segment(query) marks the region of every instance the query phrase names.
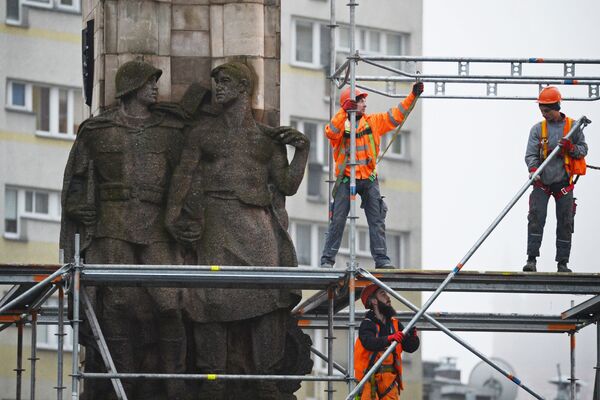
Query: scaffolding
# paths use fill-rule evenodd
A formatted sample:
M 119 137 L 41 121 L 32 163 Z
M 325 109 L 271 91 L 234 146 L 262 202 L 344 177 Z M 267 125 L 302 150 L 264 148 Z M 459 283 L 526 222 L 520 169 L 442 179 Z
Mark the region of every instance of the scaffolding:
M 31 399 L 35 399 L 37 350 L 36 329 L 39 324 L 58 324 L 58 343 L 56 398 L 62 400 L 66 389 L 63 381 L 65 324 L 73 326 L 73 352 L 71 399 L 79 399 L 79 385 L 83 379 L 110 379 L 119 399 L 128 399 L 120 379 L 273 380 L 327 381 L 327 399 L 334 399 L 333 382 L 346 382 L 350 399 L 358 388 L 354 376 L 353 346 L 356 334 L 356 317 L 363 318 L 363 312 L 354 308 L 357 291 L 371 282 L 378 284 L 412 311 L 398 313 L 400 318 L 411 319 L 406 329 L 415 326 L 424 331 L 442 331 L 536 398 L 542 398 L 518 379 L 503 371 L 453 332 L 459 331 L 539 333 L 567 333 L 570 337 L 571 367 L 571 399 L 575 399 L 575 334 L 589 325 L 596 324 L 598 339 L 594 400 L 600 398 L 600 274 L 560 274 L 508 272 L 477 272 L 460 270 L 502 218 L 498 218 L 449 275 L 447 271 L 397 270 L 368 270 L 360 267 L 356 259 L 356 200 L 352 198 L 349 219 L 350 260 L 346 268 L 288 268 L 266 267 L 165 265 L 104 265 L 84 264 L 79 255 L 79 239 L 75 237 L 75 253 L 73 263 L 52 265 L 0 265 L 0 285 L 14 285 L 0 301 L 0 332 L 13 325 L 17 326 L 16 399 L 21 400 L 23 370 L 23 330 L 25 325 L 31 326 L 30 388 Z M 312 353 L 327 362 L 327 375 L 309 376 L 277 375 L 178 374 L 123 373 L 116 370 L 84 287 L 103 285 L 208 288 L 292 288 L 318 291 L 292 310 L 304 329 L 327 329 L 327 355 L 313 347 Z M 595 101 L 600 99 L 598 76 L 576 76 L 576 65 L 600 65 L 600 60 L 447 58 L 433 57 L 374 57 L 361 55 L 355 47 L 355 0 L 349 0 L 350 24 L 350 54 L 342 65 L 336 68 L 335 0 L 331 0 L 330 19 L 331 60 L 330 65 L 330 115 L 335 113 L 334 90 L 348 83 L 353 94 L 356 87 L 389 97 L 404 97 L 396 91 L 396 85 L 420 80 L 434 84 L 434 94 L 422 94 L 421 98 L 446 99 L 531 100 L 534 96 L 500 95 L 500 88 L 522 85 L 566 85 L 587 87 L 587 94 L 564 98 L 575 101 Z M 594 297 L 558 315 L 444 313 L 426 314 L 427 309 L 442 290 L 455 292 L 494 293 L 567 294 L 589 295 Z M 84 313 L 89 321 L 108 373 L 82 372 L 78 358 L 80 321 Z M 334 328 L 348 331 L 348 358 L 346 368 L 334 362 Z M 356 113 L 350 111 L 350 186 L 356 188 Z M 563 65 L 563 75 L 524 74 L 524 65 L 543 65 Z M 397 292 L 430 291 L 435 295 L 420 309 Z M 455 74 L 420 74 L 416 67 L 428 64 L 454 64 Z M 485 94 L 446 94 L 447 87 L 454 84 L 484 86 Z M 479 64 L 505 65 L 509 73 L 499 75 L 470 73 Z M 394 75 L 356 75 L 356 68 L 359 62 L 382 69 Z M 534 175 L 524 185 L 501 215 L 505 215 L 533 181 Z M 43 307 L 44 302 L 58 291 L 58 308 Z M 73 307 L 70 320 L 65 309 L 65 294 L 69 294 Z M 332 155 L 330 151 L 329 158 L 330 205 L 333 180 Z M 358 82 L 385 83 L 385 89 Z M 588 122 L 584 117 L 577 122 L 583 128 Z M 389 66 L 388 62 L 400 63 L 404 68 Z

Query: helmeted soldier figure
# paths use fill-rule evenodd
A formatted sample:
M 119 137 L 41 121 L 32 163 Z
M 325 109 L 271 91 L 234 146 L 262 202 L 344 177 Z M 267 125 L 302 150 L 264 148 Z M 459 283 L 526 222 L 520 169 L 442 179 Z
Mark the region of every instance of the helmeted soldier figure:
M 86 262 L 97 264 L 173 264 L 181 262 L 177 244 L 164 227 L 166 194 L 174 168 L 178 162 L 183 140 L 183 123 L 173 115 L 151 108 L 157 101 L 157 81 L 163 72 L 142 60 L 123 63 L 116 75 L 116 96 L 120 101 L 118 106 L 86 121 L 81 125 L 65 171 L 62 204 L 64 212 L 61 233 L 61 246 L 69 257 L 75 233 L 80 233 L 83 241 L 81 248 Z M 160 371 L 172 373 L 185 372 L 185 332 L 181 318 L 180 289 L 100 287 L 92 296 L 100 323 L 118 372 Z M 171 381 L 155 384 L 144 382 L 138 383 L 123 381 L 129 399 L 183 399 L 183 381 Z M 85 399 L 112 399 L 114 394 L 109 382 L 92 382 L 86 383 Z M 86 371 L 98 370 L 101 364 L 86 359 Z M 83 342 L 87 347 L 86 355 L 93 353 L 93 342 Z

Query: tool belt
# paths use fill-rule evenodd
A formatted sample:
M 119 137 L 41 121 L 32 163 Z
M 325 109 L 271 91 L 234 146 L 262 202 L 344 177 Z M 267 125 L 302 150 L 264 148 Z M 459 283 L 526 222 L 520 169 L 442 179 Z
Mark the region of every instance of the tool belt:
M 557 200 L 561 198 L 574 190 L 574 183 L 569 184 L 568 186 L 564 187 L 557 191 L 553 192 L 550 188 L 550 187 L 544 184 L 540 181 L 536 181 L 533 186 L 542 189 L 546 194 L 551 195 Z
M 106 183 L 99 185 L 99 196 L 101 201 L 125 201 L 133 199 L 137 199 L 141 201 L 156 204 L 162 204 L 164 199 L 165 189 L 161 187 L 152 185 L 140 185 L 136 187 L 132 187 L 119 183 Z

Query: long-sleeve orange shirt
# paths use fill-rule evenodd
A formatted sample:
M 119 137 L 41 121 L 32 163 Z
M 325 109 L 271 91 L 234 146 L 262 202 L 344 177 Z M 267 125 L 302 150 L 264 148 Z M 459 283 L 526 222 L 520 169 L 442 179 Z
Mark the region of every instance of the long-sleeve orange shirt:
M 416 96 L 412 92 L 396 107 L 389 108 L 388 112 L 363 115 L 359 121 L 356 131 L 356 159 L 357 163 L 356 174 L 356 179 L 368 179 L 375 170 L 377 157 L 380 149 L 381 137 L 395 128 L 406 118 L 410 108 L 416 100 Z M 336 177 L 340 174 L 339 170 L 344 163 L 346 164 L 344 176 L 350 176 L 350 129 L 349 116 L 344 109 L 340 109 L 325 128 L 325 133 L 333 148 L 336 167 Z M 371 140 L 368 133 L 372 134 L 374 149 L 372 149 Z

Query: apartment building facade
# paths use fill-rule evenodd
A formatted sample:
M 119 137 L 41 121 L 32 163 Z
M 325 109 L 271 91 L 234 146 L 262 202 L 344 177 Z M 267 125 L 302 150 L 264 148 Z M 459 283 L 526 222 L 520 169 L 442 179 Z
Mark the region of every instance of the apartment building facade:
M 0 8 L 0 188 L 0 215 L 4 215 L 0 240 L 0 263 L 58 263 L 58 240 L 60 228 L 60 194 L 64 166 L 78 126 L 83 119 L 84 107 L 82 97 L 80 0 L 5 0 Z M 41 400 L 56 398 L 56 369 L 57 326 L 39 325 L 37 335 L 38 351 L 36 397 Z M 15 399 L 17 329 L 9 328 L 0 334 L 0 399 Z M 31 339 L 30 328 L 26 327 L 24 335 L 24 353 L 23 396 L 29 396 L 30 390 L 29 380 Z M 70 365 L 70 352 L 66 353 L 65 365 Z M 67 367 L 63 381 L 69 382 Z

